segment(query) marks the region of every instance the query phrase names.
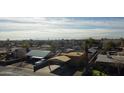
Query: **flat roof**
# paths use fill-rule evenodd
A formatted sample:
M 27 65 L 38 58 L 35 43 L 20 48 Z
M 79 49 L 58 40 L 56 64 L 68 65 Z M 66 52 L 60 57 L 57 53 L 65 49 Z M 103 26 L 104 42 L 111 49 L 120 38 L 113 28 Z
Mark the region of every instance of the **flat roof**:
M 3 50 L 4 51 L 0 50 L 0 53 L 7 53 L 7 51 Z
M 61 53 L 61 55 L 66 56 L 81 56 L 85 53 L 81 52 L 70 52 L 68 53 Z
M 48 59 L 51 60 L 59 60 L 63 62 L 66 62 L 70 60 L 72 58 L 70 58 L 66 56 L 58 56 Z
M 123 63 L 124 65 L 124 56 L 114 55 L 111 56 L 112 58 L 107 57 L 107 55 L 103 55 L 99 54 L 96 60 L 96 62 L 100 62 L 111 63 Z
M 51 51 L 39 50 L 32 50 L 25 55 L 29 56 L 40 57 L 44 57 L 48 55 L 50 52 Z

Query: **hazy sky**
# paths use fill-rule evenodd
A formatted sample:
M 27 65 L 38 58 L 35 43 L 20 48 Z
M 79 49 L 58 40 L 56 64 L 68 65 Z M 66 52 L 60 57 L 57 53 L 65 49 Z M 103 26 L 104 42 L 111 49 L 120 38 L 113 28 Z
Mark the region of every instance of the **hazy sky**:
M 40 17 L 42 18 L 36 17 L 27 17 L 29 18 L 23 17 L 8 17 L 10 18 L 5 17 L 1 17 L 0 20 L 0 40 L 6 40 L 7 38 L 15 40 L 18 39 L 18 40 L 23 39 L 62 39 L 62 38 L 67 39 L 82 39 L 91 37 L 96 38 L 117 38 L 124 37 L 124 18 L 117 18 L 108 17 L 110 18 L 101 17 L 97 18 L 87 17 L 44 17 L 46 18 Z

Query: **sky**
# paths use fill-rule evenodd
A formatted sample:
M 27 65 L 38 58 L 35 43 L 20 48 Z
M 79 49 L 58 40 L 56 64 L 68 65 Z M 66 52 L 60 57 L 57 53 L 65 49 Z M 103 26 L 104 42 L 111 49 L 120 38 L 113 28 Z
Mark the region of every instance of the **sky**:
M 4 40 L 8 39 L 13 40 L 17 40 L 32 39 L 39 40 L 58 39 L 85 39 L 91 37 L 95 39 L 106 38 L 117 38 L 124 37 L 124 17 L 0 17 L 0 40 Z

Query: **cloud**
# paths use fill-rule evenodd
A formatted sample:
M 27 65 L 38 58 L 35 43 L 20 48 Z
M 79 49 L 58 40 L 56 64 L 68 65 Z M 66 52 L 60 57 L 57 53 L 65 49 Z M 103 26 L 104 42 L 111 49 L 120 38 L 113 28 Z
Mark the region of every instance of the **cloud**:
M 61 17 L 41 17 L 31 17 L 25 18 L 27 17 L 22 18 L 18 17 L 12 17 L 8 18 L 4 17 L 2 18 L 0 18 L 0 39 L 4 39 L 8 38 L 13 39 L 49 39 L 47 38 L 54 39 L 60 38 L 75 39 L 79 39 L 91 37 L 98 38 L 106 37 L 110 37 L 119 38 L 124 32 L 124 18 L 81 18 Z M 118 33 L 117 35 L 117 31 L 122 33 Z
M 103 35 L 107 32 L 107 33 L 112 31 L 108 30 L 101 30 L 103 29 L 95 30 L 89 30 L 85 31 L 87 30 L 77 29 L 79 30 L 75 29 L 69 29 L 71 30 L 65 29 L 55 29 L 57 30 L 47 29 L 47 30 L 45 29 L 41 31 L 36 31 L 32 30 L 28 31 L 16 31 L 8 32 L 4 33 L 6 32 L 1 32 L 0 35 L 0 39 L 2 39 L 6 40 L 6 38 L 15 39 L 15 38 L 19 40 L 22 39 L 32 39 L 30 38 L 35 39 L 42 39 L 40 38 L 45 39 L 49 39 L 47 38 L 52 39 L 63 39 L 61 38 L 70 39 L 82 39 L 90 37 L 95 37 L 93 38 L 97 37 L 98 39 L 98 36 Z

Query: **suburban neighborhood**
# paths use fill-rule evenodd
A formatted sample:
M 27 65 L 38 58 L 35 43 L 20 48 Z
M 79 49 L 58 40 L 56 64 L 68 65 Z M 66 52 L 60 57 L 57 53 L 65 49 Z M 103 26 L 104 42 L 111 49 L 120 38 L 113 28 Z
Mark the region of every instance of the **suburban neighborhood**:
M 123 76 L 124 74 L 124 17 L 1 17 L 0 20 L 0 76 Z
M 0 75 L 20 76 L 24 75 L 25 76 L 109 76 L 124 75 L 124 40 L 123 38 L 117 39 L 105 39 L 107 38 L 102 39 L 98 39 L 88 38 L 89 39 L 78 40 L 72 39 L 74 40 L 68 40 L 64 39 L 60 40 L 19 40 L 21 41 L 16 40 L 12 40 L 8 39 L 4 41 L 0 41 Z

